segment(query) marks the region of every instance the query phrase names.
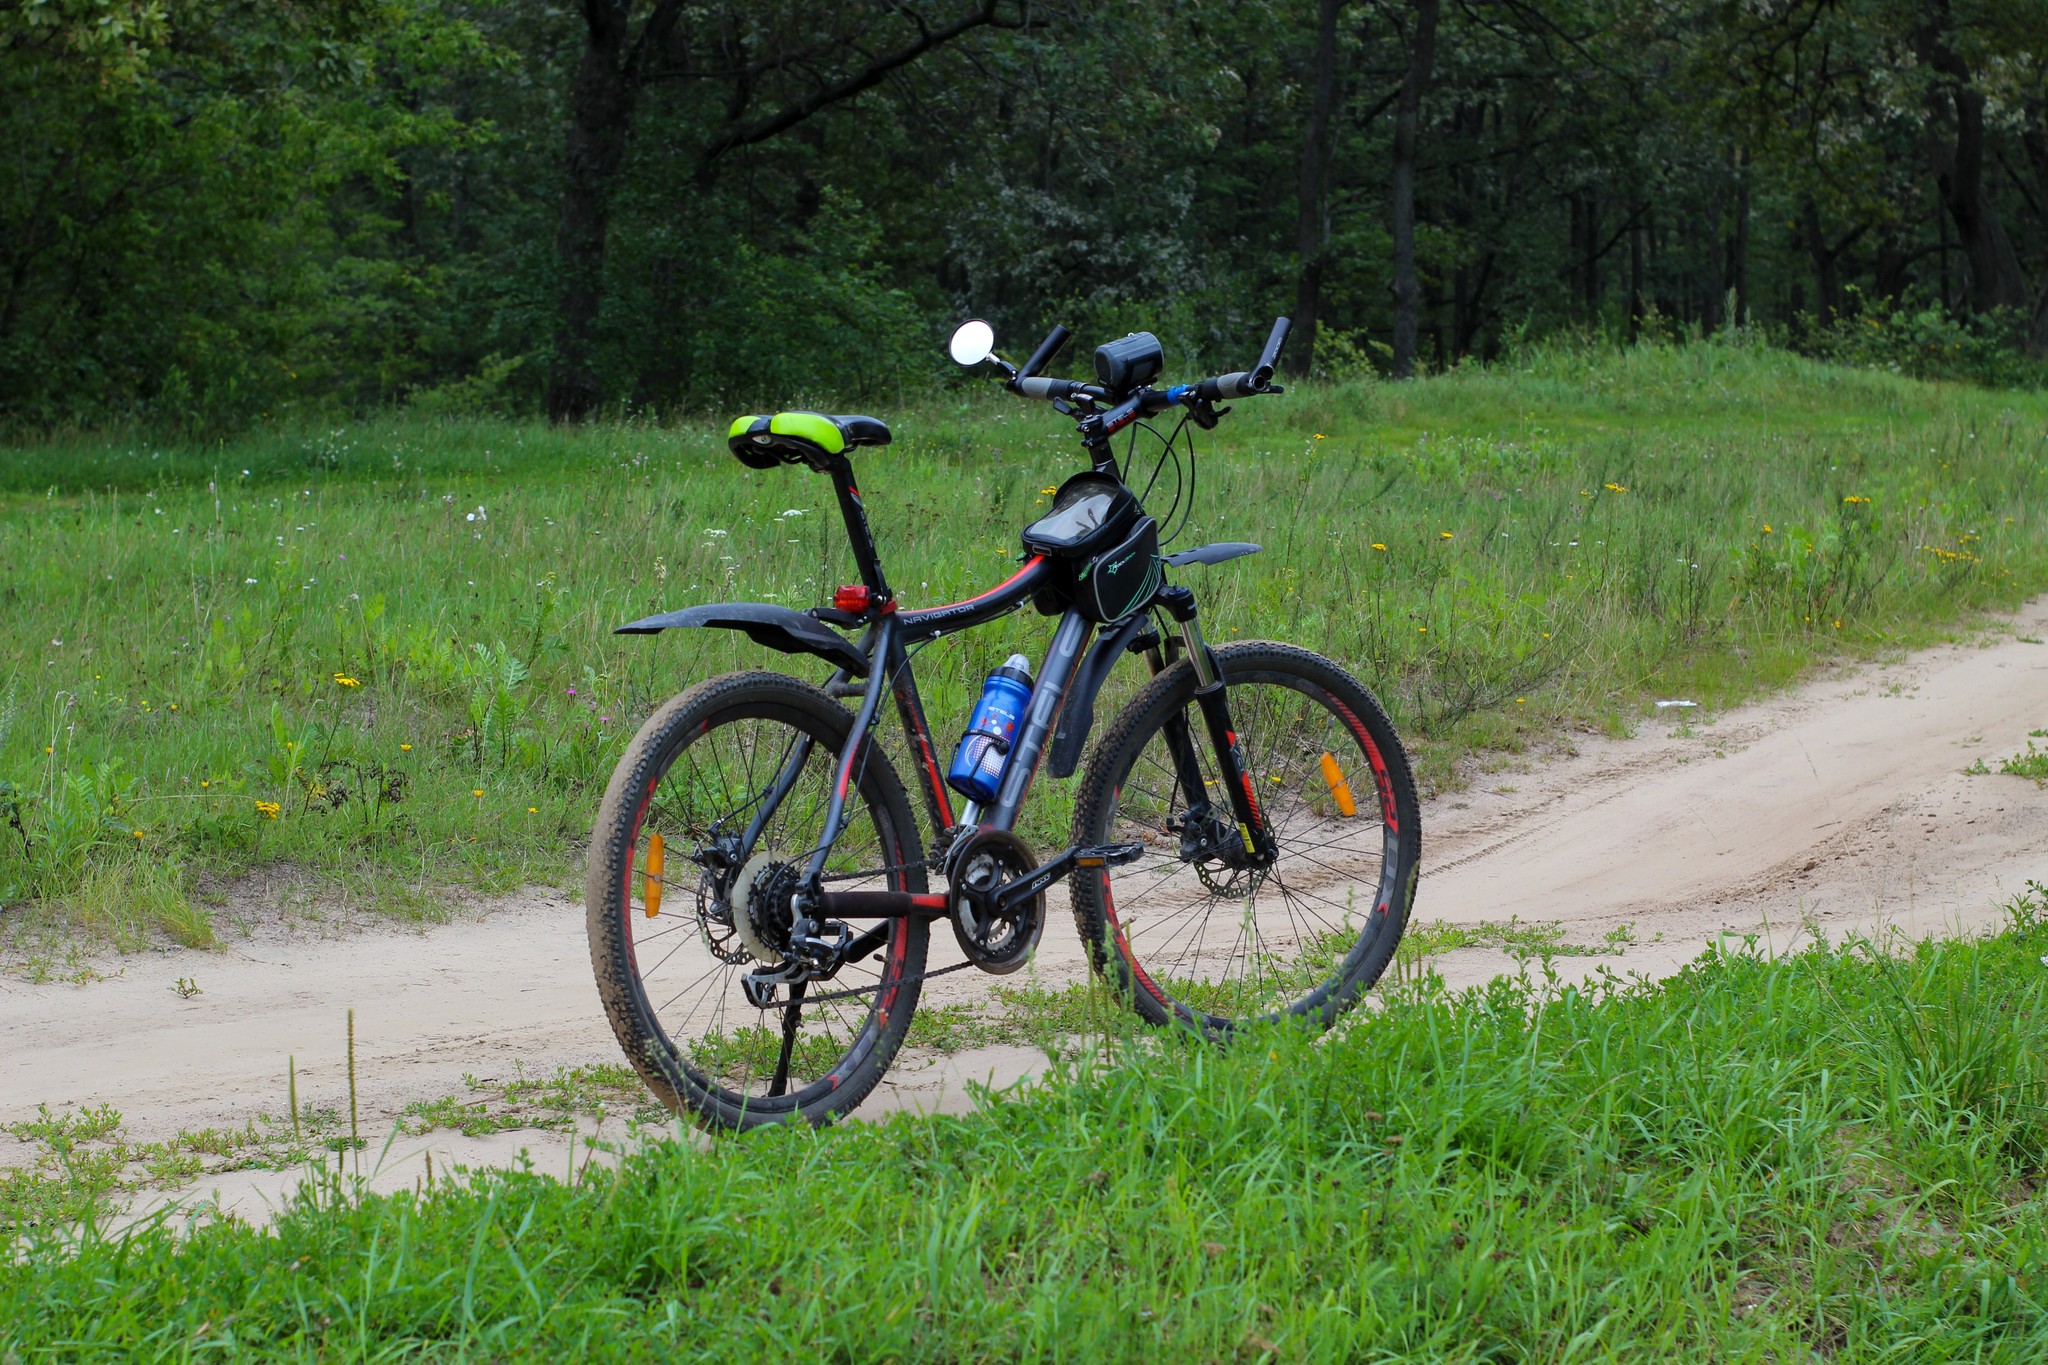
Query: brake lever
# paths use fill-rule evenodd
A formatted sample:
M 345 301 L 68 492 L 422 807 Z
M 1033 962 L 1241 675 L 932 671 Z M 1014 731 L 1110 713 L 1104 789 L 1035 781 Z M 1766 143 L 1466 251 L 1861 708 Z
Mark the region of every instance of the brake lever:
M 1189 418 L 1199 427 L 1205 430 L 1213 430 L 1219 423 L 1221 416 L 1226 415 L 1233 409 L 1229 407 L 1217 408 L 1211 403 L 1205 400 L 1198 400 L 1189 406 Z

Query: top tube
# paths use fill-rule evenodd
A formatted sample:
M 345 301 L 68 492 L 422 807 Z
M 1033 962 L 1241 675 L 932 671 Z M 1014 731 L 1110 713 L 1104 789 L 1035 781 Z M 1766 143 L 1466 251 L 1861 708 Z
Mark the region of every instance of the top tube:
M 1044 555 L 1033 555 L 1009 579 L 978 595 L 959 602 L 899 614 L 898 620 L 905 642 L 932 640 L 979 625 L 1018 609 L 1049 581 L 1053 569 Z

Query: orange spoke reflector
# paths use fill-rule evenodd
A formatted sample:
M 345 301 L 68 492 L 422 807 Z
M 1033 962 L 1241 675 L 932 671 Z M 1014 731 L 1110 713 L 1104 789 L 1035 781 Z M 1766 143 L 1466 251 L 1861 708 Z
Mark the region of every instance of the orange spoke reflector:
M 659 914 L 663 888 L 662 876 L 665 864 L 665 848 L 662 836 L 657 831 L 651 837 L 644 868 L 643 885 L 644 912 L 646 917 L 653 918 Z
M 1357 807 L 1352 793 L 1334 756 L 1326 750 L 1321 756 L 1320 765 L 1323 777 L 1330 790 L 1339 811 L 1343 816 L 1350 817 L 1357 815 Z

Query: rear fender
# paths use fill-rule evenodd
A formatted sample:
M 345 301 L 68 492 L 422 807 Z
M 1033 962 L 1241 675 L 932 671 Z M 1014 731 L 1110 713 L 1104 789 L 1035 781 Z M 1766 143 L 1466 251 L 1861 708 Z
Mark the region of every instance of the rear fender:
M 673 628 L 714 628 L 740 631 L 759 644 L 784 653 L 814 655 L 858 678 L 869 673 L 869 660 L 858 648 L 815 618 L 793 609 L 773 604 L 740 602 L 697 606 L 644 618 L 615 629 L 614 634 L 650 634 Z

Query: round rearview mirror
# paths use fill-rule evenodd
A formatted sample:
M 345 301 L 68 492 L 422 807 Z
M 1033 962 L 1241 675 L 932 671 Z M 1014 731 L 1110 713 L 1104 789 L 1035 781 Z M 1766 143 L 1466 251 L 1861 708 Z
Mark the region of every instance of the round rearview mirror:
M 987 359 L 993 352 L 994 334 L 990 323 L 980 319 L 972 319 L 962 324 L 954 333 L 949 344 L 950 357 L 957 363 L 964 366 L 976 365 Z

